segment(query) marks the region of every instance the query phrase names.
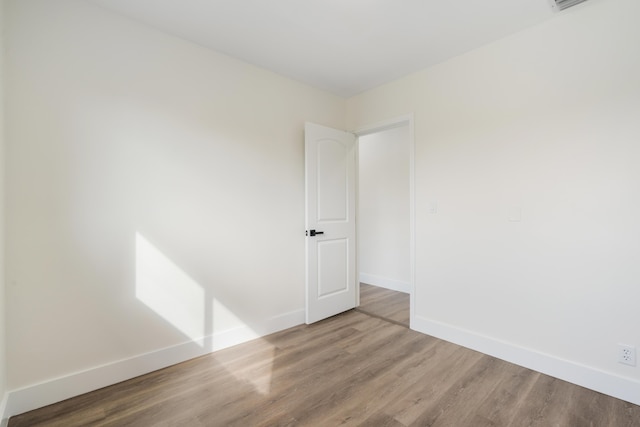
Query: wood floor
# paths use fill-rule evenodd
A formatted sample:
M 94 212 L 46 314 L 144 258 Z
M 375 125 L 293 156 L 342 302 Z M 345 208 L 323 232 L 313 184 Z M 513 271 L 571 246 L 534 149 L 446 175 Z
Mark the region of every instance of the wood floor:
M 640 426 L 640 407 L 561 381 L 408 329 L 408 296 L 364 285 L 361 307 L 310 326 L 303 325 L 196 359 L 12 418 L 9 426 L 303 426 L 361 425 L 378 427 L 419 426 L 512 426 L 613 427 Z M 399 300 L 407 301 L 403 312 L 399 308 Z
M 397 323 L 408 328 L 410 324 L 409 299 L 409 294 L 387 290 L 383 288 L 361 283 L 360 286 L 360 306 L 356 309 L 363 313 Z

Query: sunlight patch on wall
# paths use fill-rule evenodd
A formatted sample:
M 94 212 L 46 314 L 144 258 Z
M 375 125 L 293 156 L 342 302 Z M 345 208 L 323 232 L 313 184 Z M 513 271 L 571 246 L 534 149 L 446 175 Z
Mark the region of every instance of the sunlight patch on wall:
M 205 333 L 205 294 L 203 288 L 140 234 L 136 232 L 136 297 L 147 306 L 188 337 L 195 342 L 200 342 Z
M 217 299 L 213 297 L 212 302 L 212 312 L 213 324 L 217 326 L 218 330 L 231 330 L 239 328 L 244 329 L 243 336 L 246 340 L 259 338 L 261 335 L 254 331 L 232 311 Z
M 151 309 L 193 342 L 208 351 L 213 351 L 261 337 L 261 335 L 248 325 L 231 310 L 216 298 L 207 298 L 205 289 L 194 280 L 141 234 L 136 232 L 136 298 Z M 235 356 L 226 360 L 224 351 L 216 358 L 237 380 L 250 386 L 253 391 L 266 395 L 271 391 L 272 367 L 276 348 L 265 340 L 259 340 L 255 345 L 259 346 L 262 357 L 251 360 Z M 211 331 L 214 323 L 223 329 L 216 334 L 205 336 L 207 319 L 212 322 Z

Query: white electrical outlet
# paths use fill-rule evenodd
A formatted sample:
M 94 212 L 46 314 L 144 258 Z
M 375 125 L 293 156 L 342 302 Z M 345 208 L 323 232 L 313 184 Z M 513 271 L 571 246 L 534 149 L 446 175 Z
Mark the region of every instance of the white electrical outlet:
M 618 363 L 624 364 L 632 366 L 636 366 L 636 349 L 635 347 L 622 344 L 618 344 Z

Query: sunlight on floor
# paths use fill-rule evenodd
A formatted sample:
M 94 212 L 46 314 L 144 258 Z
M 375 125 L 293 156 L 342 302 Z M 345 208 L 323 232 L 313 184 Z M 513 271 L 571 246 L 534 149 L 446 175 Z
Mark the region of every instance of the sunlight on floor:
M 254 391 L 263 395 L 268 395 L 271 391 L 273 367 L 276 349 L 276 347 L 264 339 L 259 339 L 251 343 L 252 349 L 250 353 L 251 357 L 244 358 L 235 354 L 232 356 L 227 356 L 222 352 L 215 355 L 215 360 L 219 363 L 231 374 L 239 381 L 249 384 L 253 387 Z

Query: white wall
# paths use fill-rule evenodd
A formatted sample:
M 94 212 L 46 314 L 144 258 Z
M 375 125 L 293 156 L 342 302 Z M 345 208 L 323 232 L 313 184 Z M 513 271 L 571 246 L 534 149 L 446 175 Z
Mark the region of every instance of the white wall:
M 360 273 L 360 281 L 405 292 L 410 292 L 409 227 L 409 127 L 405 125 L 359 137 L 358 252 L 358 266 Z
M 12 411 L 23 411 L 52 399 L 28 387 L 78 373 L 80 383 L 94 368 L 127 362 L 139 356 L 178 346 L 179 358 L 252 336 L 303 322 L 304 280 L 303 126 L 306 120 L 344 129 L 345 100 L 166 35 L 80 1 L 16 0 L 8 2 L 7 111 L 8 200 L 7 219 L 7 284 L 9 389 L 16 391 Z M 64 393 L 74 394 L 80 385 L 66 382 Z M 131 375 L 159 364 L 143 365 L 129 371 Z M 105 378 L 93 378 L 87 387 L 99 386 Z M 114 368 L 112 382 L 126 375 Z M 63 386 L 50 387 L 54 396 Z M 178 345 L 187 342 L 193 351 Z
M 348 100 L 348 128 L 356 128 L 411 112 L 415 112 L 416 168 L 416 263 L 415 328 L 462 343 L 640 404 L 640 368 L 617 364 L 617 343 L 639 346 L 640 254 L 640 73 L 639 27 L 640 3 L 636 0 L 593 0 L 558 14 L 553 20 L 454 59 Z M 429 207 L 437 202 L 438 214 L 429 214 Z
M 343 100 L 154 31 L 75 0 L 9 0 L 6 16 L 8 31 L 6 67 L 7 244 L 8 388 L 17 402 L 8 412 L 24 410 L 81 390 L 75 378 L 89 388 L 158 366 L 169 359 L 145 364 L 165 348 L 176 349 L 175 359 L 224 344 L 225 333 L 255 329 L 257 334 L 302 319 L 304 271 L 303 122 L 307 120 L 339 128 L 357 129 L 414 111 L 416 147 L 416 328 L 488 351 L 544 371 L 566 368 L 575 383 L 586 373 L 586 385 L 620 397 L 639 396 L 640 370 L 615 363 L 617 342 L 640 346 L 637 332 L 640 268 L 635 258 L 640 248 L 639 200 L 640 72 L 638 17 L 640 5 L 636 0 L 593 0 L 559 15 L 552 21 L 349 100 L 346 113 Z M 205 341 L 192 338 L 200 332 L 214 337 Z M 439 213 L 428 213 L 436 201 Z
M 4 109 L 5 98 L 4 91 L 4 48 L 5 44 L 4 29 L 4 0 L 0 0 L 0 424 L 2 421 L 6 399 L 6 379 L 7 375 L 6 356 L 6 348 L 5 337 L 6 333 L 5 324 L 5 258 L 4 254 L 5 230 L 5 198 L 4 181 L 5 171 L 4 152 L 5 142 Z

